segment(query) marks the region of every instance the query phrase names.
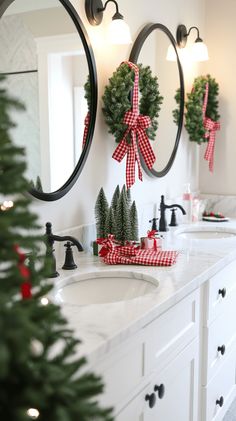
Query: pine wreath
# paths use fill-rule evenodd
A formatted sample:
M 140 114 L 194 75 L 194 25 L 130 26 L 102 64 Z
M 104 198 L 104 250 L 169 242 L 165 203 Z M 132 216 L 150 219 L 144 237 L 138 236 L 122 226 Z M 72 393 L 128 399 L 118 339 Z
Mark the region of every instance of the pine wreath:
M 125 113 L 132 109 L 131 94 L 134 84 L 134 72 L 126 63 L 122 63 L 109 79 L 109 83 L 105 88 L 103 99 L 104 105 L 102 110 L 104 114 L 106 123 L 109 128 L 109 133 L 113 134 L 117 143 L 121 141 L 128 126 L 123 121 Z M 150 117 L 151 121 L 150 127 L 146 129 L 147 136 L 151 140 L 155 140 L 158 127 L 158 119 L 159 113 L 163 99 L 159 92 L 159 86 L 157 77 L 152 75 L 150 67 L 138 63 L 139 73 L 139 91 L 140 95 L 139 106 L 139 110 L 140 114 Z M 130 140 L 129 133 L 127 137 L 128 143 Z
M 186 108 L 185 119 L 185 126 L 188 133 L 190 141 L 194 141 L 200 144 L 209 140 L 205 136 L 206 130 L 204 126 L 203 109 L 203 105 L 205 93 L 206 84 L 207 82 L 209 86 L 208 99 L 205 116 L 216 122 L 219 120 L 220 116 L 218 112 L 218 101 L 217 97 L 219 92 L 219 86 L 217 82 L 209 75 L 196 77 L 194 81 L 193 86 L 191 93 L 187 94 Z

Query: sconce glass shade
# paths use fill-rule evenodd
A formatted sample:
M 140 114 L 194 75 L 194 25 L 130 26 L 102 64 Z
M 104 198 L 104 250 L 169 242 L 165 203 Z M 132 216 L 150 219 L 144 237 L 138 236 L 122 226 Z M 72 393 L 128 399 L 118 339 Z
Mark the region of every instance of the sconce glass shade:
M 123 19 L 113 19 L 110 23 L 107 30 L 107 35 L 109 43 L 118 45 L 125 44 L 131 44 L 132 42 L 130 31 L 129 27 Z
M 200 61 L 198 62 L 210 60 L 209 59 L 208 50 L 206 44 L 202 41 L 195 41 L 191 48 L 192 59 L 195 61 Z
M 176 61 L 176 53 L 172 44 L 171 43 L 168 47 L 166 56 L 166 60 L 169 61 Z

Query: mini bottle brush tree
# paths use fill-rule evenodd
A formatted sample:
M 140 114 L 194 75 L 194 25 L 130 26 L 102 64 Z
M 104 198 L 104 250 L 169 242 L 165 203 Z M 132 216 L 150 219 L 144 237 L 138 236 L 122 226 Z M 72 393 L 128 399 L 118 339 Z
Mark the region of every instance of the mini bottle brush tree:
M 118 184 L 112 196 L 110 209 L 103 188 L 100 189 L 95 206 L 95 214 L 97 233 L 97 238 L 106 238 L 109 234 L 113 234 L 116 240 L 120 241 L 123 245 L 127 241 L 138 241 L 138 216 L 135 201 L 132 203 L 130 190 L 126 190 L 125 185 L 123 186 L 121 192 Z
M 30 211 L 30 199 L 22 194 L 30 187 L 24 176 L 25 166 L 24 157 L 24 150 L 13 145 L 8 131 L 14 126 L 9 117 L 10 109 L 23 108 L 18 102 L 9 98 L 5 90 L 1 86 L 3 81 L 1 77 L 0 92 L 0 230 L 0 329 L 1 334 L 0 355 L 0 419 L 8 421 L 28 421 L 37 419 L 43 421 L 71 421 L 112 420 L 111 410 L 101 408 L 97 402 L 97 395 L 103 391 L 103 385 L 101 379 L 93 374 L 85 372 L 86 358 L 76 358 L 76 352 L 80 342 L 72 337 L 72 333 L 61 313 L 60 308 L 49 301 L 46 296 L 52 286 L 45 282 L 46 269 L 45 259 L 37 258 L 35 264 L 31 261 L 28 268 L 25 263 L 25 252 L 33 251 L 38 254 L 42 243 L 42 237 L 38 234 L 39 226 L 37 220 L 37 216 Z M 83 375 L 79 372 L 83 368 Z

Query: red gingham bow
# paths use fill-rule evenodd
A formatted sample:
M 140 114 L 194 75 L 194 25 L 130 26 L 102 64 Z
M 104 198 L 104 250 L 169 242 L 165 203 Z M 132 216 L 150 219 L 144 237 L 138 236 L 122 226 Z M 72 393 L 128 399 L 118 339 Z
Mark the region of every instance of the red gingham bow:
M 213 171 L 214 159 L 214 151 L 215 145 L 216 131 L 221 129 L 220 128 L 220 124 L 219 122 L 215 122 L 209 118 L 205 116 L 207 107 L 208 98 L 209 90 L 209 85 L 207 81 L 205 88 L 205 92 L 202 112 L 203 110 L 203 121 L 204 127 L 206 130 L 206 132 L 204 137 L 209 139 L 208 142 L 204 157 L 208 162 L 209 160 L 209 169 L 212 173 Z
M 126 184 L 128 189 L 135 183 L 135 164 L 138 163 L 138 176 L 141 181 L 142 179 L 142 174 L 140 160 L 138 151 L 138 147 L 148 168 L 151 169 L 154 163 L 156 158 L 151 146 L 145 129 L 149 127 L 151 123 L 150 116 L 138 115 L 138 93 L 139 71 L 138 67 L 131 62 L 125 62 L 135 72 L 135 76 L 132 101 L 132 110 L 126 112 L 123 121 L 128 127 L 123 137 L 112 156 L 115 159 L 120 162 L 127 153 L 126 170 Z M 130 132 L 131 136 L 131 143 L 127 143 L 127 136 Z M 138 139 L 138 145 L 136 144 Z
M 84 123 L 85 126 L 84 129 L 83 139 L 82 148 L 85 146 L 87 139 L 88 129 L 90 121 L 90 113 L 88 112 L 85 118 Z
M 209 160 L 209 169 L 212 173 L 213 172 L 214 158 L 214 151 L 215 145 L 216 131 L 221 129 L 220 128 L 220 124 L 219 122 L 215 122 L 209 118 L 205 118 L 204 121 L 204 126 L 207 131 L 205 135 L 206 138 L 209 138 L 207 146 L 204 157 L 208 162 Z

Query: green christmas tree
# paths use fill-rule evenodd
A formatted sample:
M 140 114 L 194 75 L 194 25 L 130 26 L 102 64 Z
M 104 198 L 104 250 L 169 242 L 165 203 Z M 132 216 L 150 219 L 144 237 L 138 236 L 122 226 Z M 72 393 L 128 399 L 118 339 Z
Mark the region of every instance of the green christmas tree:
M 113 209 L 111 206 L 108 211 L 106 220 L 105 224 L 105 228 L 106 236 L 108 236 L 108 234 L 112 234 L 115 235 L 116 233 L 116 222 Z
M 130 213 L 131 229 L 131 237 L 133 241 L 137 241 L 139 240 L 138 229 L 138 215 L 135 201 L 133 201 L 133 202 L 130 209 Z
M 97 233 L 97 237 L 100 238 L 105 238 L 106 236 L 106 220 L 108 212 L 109 207 L 107 199 L 103 188 L 101 188 L 98 195 L 95 205 L 95 216 Z
M 76 354 L 79 341 L 73 338 L 71 330 L 67 326 L 66 321 L 62 315 L 59 307 L 50 302 L 46 296 L 52 286 L 45 281 L 46 268 L 44 259 L 38 257 L 35 265 L 31 259 L 29 267 L 25 264 L 26 253 L 31 252 L 39 254 L 42 246 L 42 239 L 38 232 L 37 216 L 30 211 L 30 199 L 21 194 L 29 189 L 29 184 L 24 177 L 25 165 L 23 149 L 13 145 L 8 130 L 14 126 L 9 117 L 9 111 L 13 108 L 22 108 L 18 102 L 9 98 L 5 90 L 0 87 L 0 268 L 0 329 L 1 335 L 0 342 L 0 419 L 7 421 L 28 421 L 32 420 L 47 421 L 73 421 L 112 420 L 111 411 L 106 409 L 101 409 L 97 402 L 97 394 L 102 393 L 103 387 L 101 379 L 93 374 L 85 372 L 86 358 L 77 358 Z M 84 373 L 79 373 L 82 368 Z
M 123 244 L 125 244 L 126 239 L 128 241 L 132 240 L 131 230 L 130 211 L 128 203 L 126 191 L 124 187 L 123 187 L 118 201 L 116 215 L 116 223 L 117 227 L 116 232 L 116 239 L 122 243 Z
M 116 213 L 116 211 L 119 198 L 120 194 L 120 188 L 118 184 L 117 186 L 112 197 L 111 206 L 114 212 L 114 216 Z

